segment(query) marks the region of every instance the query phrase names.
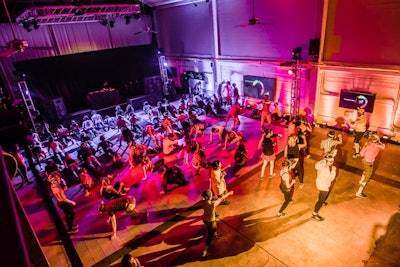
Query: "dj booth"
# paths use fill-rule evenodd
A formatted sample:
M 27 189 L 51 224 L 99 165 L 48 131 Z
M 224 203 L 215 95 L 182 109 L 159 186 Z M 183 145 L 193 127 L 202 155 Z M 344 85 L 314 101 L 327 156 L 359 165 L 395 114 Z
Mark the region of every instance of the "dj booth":
M 104 89 L 96 91 L 90 92 L 87 95 L 87 99 L 89 104 L 92 108 L 97 110 L 100 109 L 107 107 L 113 106 L 119 104 L 120 98 L 119 91 L 113 88 L 109 88 L 111 89 Z

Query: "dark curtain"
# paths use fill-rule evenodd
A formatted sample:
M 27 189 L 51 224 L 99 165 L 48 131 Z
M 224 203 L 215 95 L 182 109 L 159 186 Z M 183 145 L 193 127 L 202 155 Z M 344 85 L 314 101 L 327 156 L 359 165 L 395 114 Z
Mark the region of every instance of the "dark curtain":
M 16 62 L 13 63 L 17 72 L 24 75 L 32 96 L 34 100 L 45 102 L 55 98 L 63 97 L 68 112 L 72 112 L 88 108 L 90 108 L 87 101 L 87 94 L 92 91 L 102 90 L 104 82 L 108 82 L 109 86 L 117 89 L 122 97 L 120 101 L 125 101 L 126 98 L 144 94 L 143 78 L 152 76 L 159 75 L 159 69 L 156 46 L 151 45 L 129 47 L 61 56 Z

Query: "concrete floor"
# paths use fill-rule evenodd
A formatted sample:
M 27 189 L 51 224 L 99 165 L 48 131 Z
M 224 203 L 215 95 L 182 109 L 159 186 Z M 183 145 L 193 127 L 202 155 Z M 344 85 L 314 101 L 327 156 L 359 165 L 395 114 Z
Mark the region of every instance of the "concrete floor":
M 399 229 L 398 209 L 400 202 L 400 172 L 399 145 L 388 144 L 379 157 L 376 171 L 366 189 L 367 199 L 356 198 L 355 194 L 361 174 L 361 159 L 352 159 L 352 137 L 344 133 L 344 143 L 335 163 L 339 170 L 333 189 L 328 199 L 328 206 L 322 208 L 319 214 L 326 219 L 321 222 L 310 219 L 318 194 L 315 184 L 315 164 L 322 156 L 318 145 L 330 129 L 324 128 L 315 128 L 311 138 L 311 158 L 305 160 L 305 186 L 301 189 L 295 184 L 294 202 L 287 207 L 288 216 L 283 218 L 275 217 L 284 199 L 279 189 L 279 172 L 283 153 L 279 153 L 275 167 L 276 177 L 260 181 L 260 150 L 256 147 L 261 136 L 259 122 L 246 117 L 241 117 L 242 123 L 239 130 L 244 132 L 247 140 L 245 144 L 250 153 L 247 166 L 234 175 L 231 167 L 226 178 L 229 189 L 234 191 L 234 195 L 229 197 L 230 205 L 218 207 L 218 230 L 224 237 L 213 241 L 207 259 L 200 259 L 204 245 L 206 230 L 201 220 L 202 211 L 198 206 L 201 192 L 208 188 L 208 177 L 205 171 L 196 176 L 193 169 L 183 164 L 183 153 L 170 156 L 163 156 L 168 164 L 177 164 L 181 166 L 190 182 L 188 186 L 172 188 L 165 194 L 161 194 L 161 173 L 153 173 L 143 183 L 140 168 L 131 169 L 126 165 L 118 174 L 117 179 L 131 187 L 129 194 L 135 196 L 138 204 L 137 208 L 141 213 L 132 218 L 122 213 L 117 215 L 118 240 L 109 240 L 110 228 L 106 223 L 107 215 L 96 212 L 99 201 L 98 187 L 93 189 L 90 197 L 83 197 L 84 192 L 77 186 L 72 186 L 66 194 L 76 202 L 76 222 L 80 225 L 79 232 L 71 237 L 84 266 L 119 266 L 121 257 L 127 253 L 139 258 L 143 266 L 149 267 L 162 266 L 305 266 L 364 266 L 370 262 L 378 263 L 369 266 L 399 266 L 400 256 L 398 232 L 394 231 L 395 235 L 387 238 L 395 245 L 387 250 L 393 260 L 384 262 L 386 249 L 374 253 L 375 243 L 386 231 L 390 221 L 395 222 L 393 229 Z M 70 266 L 55 229 L 33 184 L 18 189 L 19 196 L 51 266 Z M 224 150 L 215 144 L 208 145 L 210 126 L 199 140 L 205 147 L 208 162 L 219 158 L 223 165 L 232 164 L 236 145 Z M 286 128 L 274 125 L 274 132 L 284 134 L 278 141 L 279 152 L 283 150 L 287 139 Z M 208 123 L 223 125 L 219 119 L 206 117 Z M 118 151 L 123 153 L 123 159 L 128 159 L 124 147 Z M 115 132 L 110 131 L 107 136 L 114 139 Z M 144 216 L 143 211 L 148 211 L 150 215 Z M 13 183 L 18 183 L 18 176 Z

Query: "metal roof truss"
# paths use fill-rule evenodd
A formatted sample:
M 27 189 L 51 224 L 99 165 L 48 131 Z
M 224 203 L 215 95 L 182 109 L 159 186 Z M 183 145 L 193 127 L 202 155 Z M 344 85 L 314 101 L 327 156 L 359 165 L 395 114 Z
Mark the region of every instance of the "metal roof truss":
M 17 24 L 31 23 L 35 21 L 38 25 L 61 24 L 87 22 L 96 22 L 117 17 L 132 16 L 136 14 L 140 14 L 140 5 L 136 4 L 116 4 L 114 5 L 87 5 L 75 6 L 71 5 L 65 6 L 49 6 L 29 8 L 16 18 Z

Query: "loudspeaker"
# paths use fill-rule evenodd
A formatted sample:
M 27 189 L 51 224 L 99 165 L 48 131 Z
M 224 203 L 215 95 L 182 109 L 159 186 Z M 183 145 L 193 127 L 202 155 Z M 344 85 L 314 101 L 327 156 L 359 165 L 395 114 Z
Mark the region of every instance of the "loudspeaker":
M 146 77 L 144 78 L 144 82 L 145 94 L 153 94 L 162 93 L 162 80 L 160 76 L 154 76 L 152 77 Z
M 65 106 L 63 98 L 62 97 L 60 98 L 52 99 L 53 104 L 58 118 L 60 119 L 65 117 L 69 114 L 67 114 L 66 106 Z
M 311 39 L 309 42 L 309 46 L 308 55 L 311 56 L 318 56 L 319 54 L 320 43 L 320 39 L 318 38 L 314 39 Z
M 62 97 L 60 98 L 51 99 L 48 101 L 43 103 L 43 106 L 46 117 L 52 120 L 65 118 L 68 114 L 65 106 L 63 98 Z

